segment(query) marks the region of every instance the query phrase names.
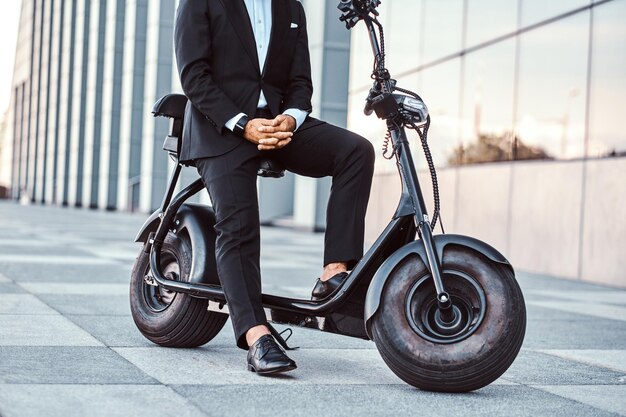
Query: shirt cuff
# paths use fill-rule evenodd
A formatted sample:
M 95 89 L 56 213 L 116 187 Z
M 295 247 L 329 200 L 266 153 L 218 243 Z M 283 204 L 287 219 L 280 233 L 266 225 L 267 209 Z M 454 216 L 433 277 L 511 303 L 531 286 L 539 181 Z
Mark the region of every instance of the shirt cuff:
M 296 127 L 294 131 L 296 131 L 302 124 L 305 120 L 308 115 L 308 112 L 299 109 L 293 108 L 291 108 L 284 111 L 283 114 L 291 116 L 295 119 L 296 123 Z
M 245 113 L 239 113 L 239 114 L 229 120 L 225 123 L 225 127 L 229 129 L 230 131 L 234 131 L 234 128 L 237 122 L 242 117 L 246 115 Z

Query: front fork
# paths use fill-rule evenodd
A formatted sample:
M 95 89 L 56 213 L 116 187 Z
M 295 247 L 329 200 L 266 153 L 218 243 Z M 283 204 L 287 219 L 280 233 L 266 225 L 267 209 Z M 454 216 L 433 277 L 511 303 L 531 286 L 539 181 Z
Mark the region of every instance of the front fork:
M 392 121 L 388 120 L 388 127 L 391 133 L 391 140 L 396 156 L 396 160 L 402 183 L 402 199 L 407 202 L 414 216 L 416 226 L 427 256 L 428 268 L 431 274 L 437 295 L 437 303 L 443 321 L 448 323 L 454 321 L 454 314 L 449 294 L 445 290 L 442 278 L 441 263 L 437 255 L 434 244 L 431 226 L 422 192 L 408 142 L 405 129 L 401 124 L 397 124 Z

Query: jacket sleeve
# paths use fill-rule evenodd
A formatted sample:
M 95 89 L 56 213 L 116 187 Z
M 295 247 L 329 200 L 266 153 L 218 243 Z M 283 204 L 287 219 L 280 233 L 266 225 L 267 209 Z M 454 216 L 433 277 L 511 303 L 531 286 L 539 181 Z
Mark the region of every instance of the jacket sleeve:
M 212 44 L 208 5 L 208 0 L 181 0 L 178 8 L 174 31 L 174 45 L 178 71 L 183 91 L 192 103 L 211 123 L 221 133 L 226 122 L 241 111 L 213 80 L 211 64 Z
M 311 77 L 311 69 L 306 22 L 306 17 L 301 2 L 297 2 L 300 18 L 300 22 L 296 44 L 296 47 L 291 64 L 290 73 L 289 84 L 284 97 L 282 109 L 296 108 L 308 112 L 312 112 L 311 100 L 313 89 Z

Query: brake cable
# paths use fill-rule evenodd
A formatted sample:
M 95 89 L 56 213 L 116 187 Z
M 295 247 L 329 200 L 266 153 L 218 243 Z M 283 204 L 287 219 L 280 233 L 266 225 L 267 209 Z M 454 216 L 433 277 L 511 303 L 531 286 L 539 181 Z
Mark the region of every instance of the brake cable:
M 410 119 L 402 115 L 402 126 L 416 131 L 420 139 L 422 147 L 427 163 L 431 179 L 434 205 L 433 216 L 430 226 L 433 232 L 439 220 L 441 230 L 445 235 L 445 231 L 440 214 L 441 203 L 440 198 L 438 179 L 431 152 L 428 145 L 427 138 L 428 132 L 430 125 L 430 115 L 427 116 L 425 125 L 418 126 Z M 390 76 L 388 71 L 385 67 L 385 42 L 383 26 L 376 17 L 371 20 L 376 26 L 379 32 L 380 44 L 380 54 L 375 57 L 373 70 L 371 78 L 377 82 L 379 86 L 384 85 L 383 81 L 389 80 Z M 390 154 L 388 149 L 391 138 L 391 130 L 388 128 L 382 147 L 383 153 L 383 157 L 388 160 L 392 159 L 397 152 L 397 145 L 394 145 Z M 394 84 L 391 91 L 397 91 L 411 96 L 423 102 L 419 95 L 409 90 L 398 87 Z M 401 127 L 393 120 L 394 127 L 398 129 Z

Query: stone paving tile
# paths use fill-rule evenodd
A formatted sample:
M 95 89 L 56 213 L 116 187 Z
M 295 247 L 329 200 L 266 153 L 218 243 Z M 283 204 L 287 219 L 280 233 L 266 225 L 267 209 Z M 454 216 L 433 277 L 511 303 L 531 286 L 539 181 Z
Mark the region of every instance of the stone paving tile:
M 622 415 L 626 415 L 626 385 L 619 386 L 613 385 L 602 385 L 600 386 L 534 386 L 535 388 L 594 407 L 610 412 Z
M 0 268 L 7 277 L 16 282 L 57 282 L 68 283 L 72 282 L 85 283 L 91 282 L 114 283 L 129 283 L 131 273 L 132 263 L 121 265 L 122 264 L 107 265 L 89 265 L 87 269 L 84 265 L 53 265 L 31 264 L 10 264 L 0 265 Z
M 589 350 L 579 349 L 561 350 L 541 349 L 539 352 L 573 361 L 579 362 L 610 369 L 623 373 L 626 380 L 626 350 L 610 350 L 606 349 L 598 350 Z
M 0 347 L 0 384 L 156 384 L 155 380 L 106 347 L 43 347 L 21 346 L 19 347 Z
M 606 304 L 599 304 L 585 303 L 570 301 L 537 301 L 529 300 L 525 302 L 529 305 L 532 305 L 549 308 L 554 310 L 558 310 L 591 316 L 599 318 L 609 319 L 613 320 L 626 321 L 626 307 Z
M 506 380 L 525 385 L 617 385 L 626 384 L 626 379 L 624 373 L 560 358 L 533 351 L 522 349 L 516 360 L 503 376 Z
M 214 413 L 205 413 L 189 401 L 175 392 L 171 388 L 159 385 L 30 385 L 0 385 L 0 414 L 4 417 L 116 417 L 143 416 L 158 417 L 205 417 Z M 37 397 L 37 401 L 32 400 Z
M 626 349 L 626 323 L 612 320 L 596 319 L 591 323 L 587 320 L 574 320 L 568 319 L 546 320 L 529 320 L 527 326 L 524 347 L 532 349 Z
M 36 297 L 30 294 L 15 294 L 11 293 L 9 294 L 0 294 L 0 315 L 4 314 L 21 315 L 38 315 L 42 314 L 47 315 L 56 314 L 58 313 Z
M 6 315 L 0 315 L 0 346 L 101 346 L 101 343 L 79 327 L 66 318 L 58 314 L 52 315 Z
M 580 312 L 573 312 L 563 311 L 536 305 L 526 302 L 527 319 L 528 321 L 535 320 L 544 320 L 551 321 L 555 320 L 572 321 L 580 322 L 585 321 L 587 326 L 591 326 L 599 319 L 596 317 L 583 314 Z
M 156 345 L 144 337 L 137 328 L 131 316 L 127 315 L 120 316 L 102 315 L 95 316 L 91 315 L 67 315 L 66 317 L 80 327 L 89 333 L 95 338 L 107 346 L 114 347 L 152 347 Z M 234 336 L 230 337 L 234 340 Z
M 4 238 L 0 237 L 0 250 L 2 250 L 6 247 L 21 248 L 27 251 L 35 247 L 54 248 L 60 246 L 66 246 L 68 247 L 79 242 L 82 245 L 89 240 L 76 237 L 72 237 L 71 240 L 66 237 L 65 238 L 57 236 L 52 240 L 39 238 L 35 239 L 30 238 L 30 239 L 14 237 L 12 238 Z
M 21 287 L 34 294 L 56 294 L 79 295 L 97 295 L 101 296 L 114 295 L 128 295 L 130 287 L 126 284 L 102 283 L 47 283 L 19 282 Z
M 602 291 L 613 290 L 613 288 L 592 283 L 576 280 L 556 277 L 522 271 L 516 271 L 516 277 L 523 291 L 534 289 L 541 290 L 560 290 L 569 291 L 573 290 L 578 291 Z
M 72 294 L 71 295 L 59 294 L 39 294 L 38 297 L 53 308 L 63 314 L 74 315 L 118 315 L 125 316 L 130 315 L 130 308 L 128 299 L 128 295 L 102 295 L 104 296 Z
M 563 299 L 577 301 L 587 303 L 602 303 L 622 305 L 626 305 L 626 291 L 625 291 L 615 289 L 610 291 L 580 291 L 564 290 L 560 291 L 548 290 L 533 290 L 529 291 L 530 294 L 535 295 L 545 296 L 558 299 Z
M 26 292 L 19 286 L 11 282 L 0 282 L 0 294 L 22 294 Z
M 357 416 L 396 417 L 400 416 L 475 417 L 496 416 L 519 417 L 535 417 L 541 415 L 555 417 L 603 417 L 616 415 L 584 404 L 528 387 L 518 386 L 489 386 L 476 392 L 464 394 L 444 394 L 421 391 L 406 385 L 336 385 L 332 383 L 317 385 L 300 385 L 294 390 L 281 389 L 281 385 L 238 385 L 230 386 L 176 385 L 171 388 L 195 403 L 207 413 L 220 416 L 264 416 L 273 417 L 278 415 L 293 416 Z
M 283 384 L 325 384 L 331 376 L 334 384 L 404 384 L 389 369 L 380 358 L 377 351 L 368 350 L 330 349 L 309 349 L 290 352 L 290 356 L 298 363 L 299 369 L 281 378 L 261 378 L 246 370 L 246 352 L 238 349 L 213 349 L 208 346 L 198 349 L 134 348 L 112 348 L 118 353 L 139 368 L 164 384 L 195 384 L 218 385 L 243 384 L 262 384 L 266 385 Z
M 250 373 L 246 368 L 246 352 L 238 349 L 212 348 L 208 345 L 198 349 L 132 348 L 112 348 L 118 353 L 142 370 L 164 384 L 193 384 L 216 385 L 251 384 L 273 385 L 280 384 L 315 385 L 324 385 L 332 378 L 333 383 L 339 385 L 369 385 L 405 384 L 395 376 L 384 363 L 376 350 L 352 349 L 307 349 L 288 352 L 298 365 L 298 370 L 277 378 L 264 378 Z M 510 384 L 510 381 L 499 381 L 495 384 Z
M 112 244 L 93 246 L 82 246 L 83 250 L 93 255 L 104 258 L 108 258 L 117 260 L 121 262 L 128 262 L 133 263 L 142 247 L 138 244 L 133 244 L 132 248 L 121 247 L 116 243 Z
M 19 256 L 26 253 L 30 256 L 36 256 L 45 258 L 48 256 L 86 257 L 90 257 L 94 256 L 90 252 L 70 246 L 60 244 L 57 242 L 50 242 L 46 245 L 41 244 L 41 240 L 38 245 L 33 245 L 25 246 L 10 244 L 4 245 L 0 245 L 0 259 L 12 261 L 14 259 L 19 259 Z
M 113 265 L 118 263 L 117 261 L 110 259 L 100 258 L 92 256 L 73 256 L 60 254 L 52 255 L 42 255 L 32 254 L 16 254 L 10 255 L 0 254 L 0 266 L 6 264 L 31 264 L 51 265 L 49 264 L 66 265 L 70 264 L 86 266 L 93 265 Z

